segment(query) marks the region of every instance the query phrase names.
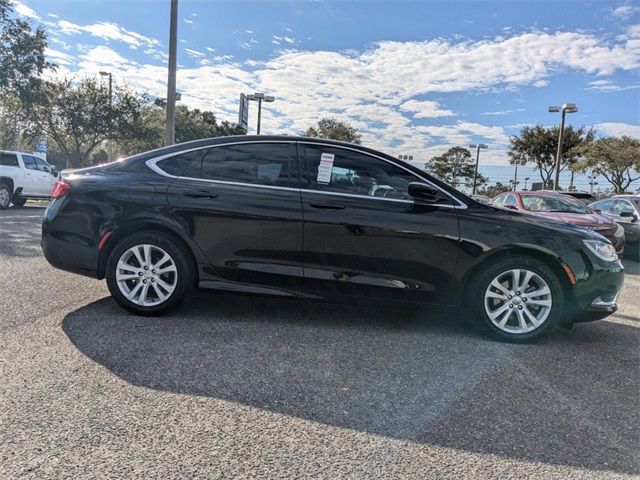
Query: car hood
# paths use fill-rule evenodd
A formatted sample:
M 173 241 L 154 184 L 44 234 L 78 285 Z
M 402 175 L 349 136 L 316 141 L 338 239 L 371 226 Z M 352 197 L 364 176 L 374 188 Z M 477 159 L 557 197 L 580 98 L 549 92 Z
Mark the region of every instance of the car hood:
M 476 203 L 477 207 L 469 210 L 476 212 L 484 217 L 488 217 L 501 222 L 507 222 L 513 225 L 517 224 L 523 228 L 530 228 L 536 230 L 545 230 L 552 234 L 556 233 L 565 235 L 574 239 L 580 239 L 597 238 L 602 239 L 601 228 L 610 228 L 616 224 L 600 215 L 596 215 L 605 219 L 608 223 L 603 223 L 597 228 L 593 225 L 589 224 L 581 225 L 554 218 L 550 216 L 542 215 L 535 215 L 512 210 L 508 210 Z
M 559 221 L 578 226 L 594 229 L 598 231 L 611 229 L 615 227 L 614 221 L 597 213 L 589 214 L 579 214 L 559 212 L 527 212 L 527 213 L 535 216 Z

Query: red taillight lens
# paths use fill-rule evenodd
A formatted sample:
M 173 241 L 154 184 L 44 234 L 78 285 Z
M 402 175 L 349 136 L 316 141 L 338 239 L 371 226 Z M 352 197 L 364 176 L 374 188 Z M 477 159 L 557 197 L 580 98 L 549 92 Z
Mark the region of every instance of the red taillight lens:
M 69 184 L 63 181 L 58 180 L 54 184 L 52 188 L 51 194 L 51 198 L 55 199 L 56 198 L 60 198 L 67 194 L 70 188 Z

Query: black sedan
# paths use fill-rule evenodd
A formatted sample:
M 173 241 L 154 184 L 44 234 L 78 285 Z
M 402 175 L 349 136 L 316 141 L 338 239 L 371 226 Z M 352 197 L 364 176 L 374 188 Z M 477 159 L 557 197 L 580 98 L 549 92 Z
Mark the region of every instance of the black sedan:
M 295 297 L 326 298 L 335 295 L 464 307 L 498 338 L 514 341 L 529 341 L 556 325 L 603 318 L 615 311 L 617 296 L 623 282 L 623 268 L 610 241 L 590 230 L 483 205 L 396 158 L 364 147 L 326 140 L 293 137 L 245 136 L 202 140 L 159 149 L 102 166 L 61 173 L 43 222 L 42 247 L 47 260 L 58 268 L 97 278 L 105 278 L 113 298 L 124 308 L 138 315 L 160 315 L 175 307 L 192 287 Z

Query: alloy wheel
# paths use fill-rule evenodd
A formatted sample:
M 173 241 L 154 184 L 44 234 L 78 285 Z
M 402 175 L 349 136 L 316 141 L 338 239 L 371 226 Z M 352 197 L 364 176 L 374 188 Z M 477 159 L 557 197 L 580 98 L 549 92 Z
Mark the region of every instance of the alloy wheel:
M 501 330 L 513 334 L 522 334 L 530 332 L 540 327 L 548 317 L 551 311 L 552 303 L 552 295 L 550 287 L 542 277 L 534 272 L 526 269 L 511 269 L 496 276 L 486 289 L 484 299 L 485 310 L 492 323 Z
M 142 244 L 129 248 L 121 255 L 116 267 L 116 282 L 121 293 L 130 301 L 135 304 L 146 307 L 156 306 L 168 300 L 176 289 L 178 277 L 177 268 L 174 260 L 166 251 L 154 245 Z
M 8 189 L 4 187 L 0 189 L 0 205 L 3 209 L 4 208 L 8 207 L 10 203 L 10 193 Z

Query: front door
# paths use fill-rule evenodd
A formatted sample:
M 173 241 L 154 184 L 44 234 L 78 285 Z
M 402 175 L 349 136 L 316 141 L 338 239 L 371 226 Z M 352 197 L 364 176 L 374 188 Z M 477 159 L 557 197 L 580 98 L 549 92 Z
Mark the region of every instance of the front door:
M 452 298 L 450 286 L 454 283 L 450 272 L 454 272 L 459 250 L 459 233 L 457 211 L 451 203 L 435 206 L 421 206 L 414 203 L 406 191 L 410 182 L 423 181 L 412 173 L 390 162 L 353 149 L 310 143 L 299 143 L 298 150 L 303 163 L 301 182 L 304 219 L 304 250 L 303 259 L 306 287 L 312 290 L 373 297 L 436 303 L 456 303 L 460 300 Z
M 259 143 L 240 143 L 215 146 L 189 153 L 191 163 L 170 186 L 167 193 L 168 199 L 180 221 L 184 223 L 212 265 L 206 270 L 213 281 L 218 280 L 286 289 L 297 289 L 302 287 L 302 213 L 298 180 L 299 173 L 294 142 L 263 142 Z M 157 167 L 162 169 L 164 160 L 157 162 Z

